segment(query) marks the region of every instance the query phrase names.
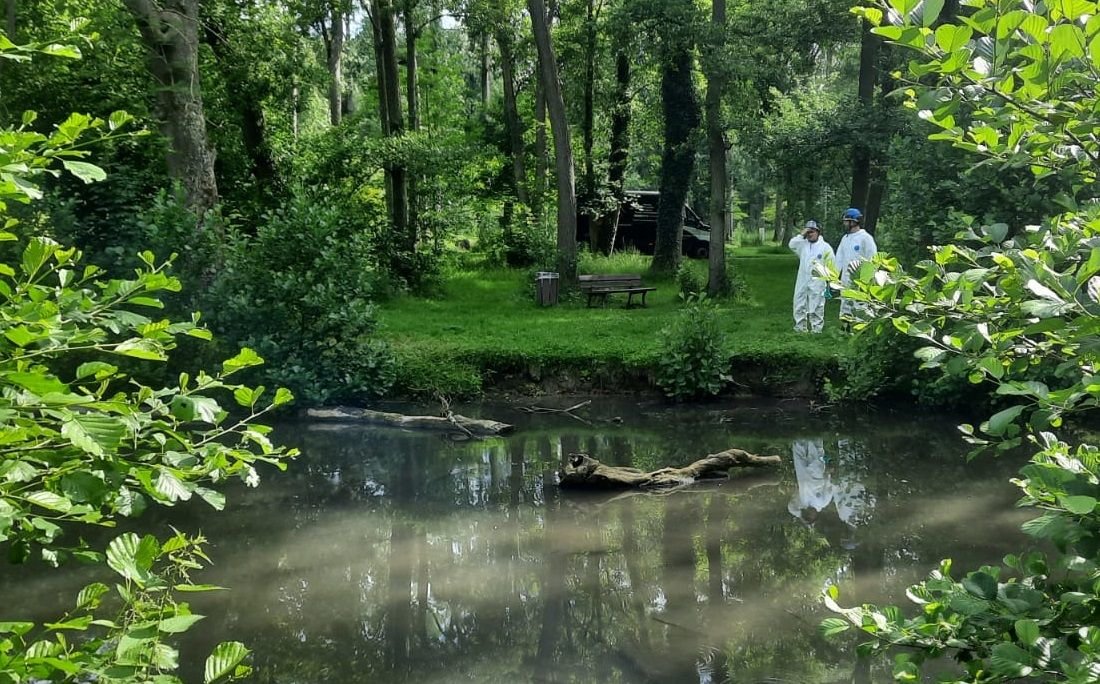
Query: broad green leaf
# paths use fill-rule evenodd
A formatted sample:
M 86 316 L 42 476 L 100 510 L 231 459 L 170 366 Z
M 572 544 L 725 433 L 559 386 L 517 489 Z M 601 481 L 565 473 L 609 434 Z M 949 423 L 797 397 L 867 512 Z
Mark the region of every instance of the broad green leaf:
M 993 415 L 989 420 L 984 427 L 985 432 L 993 436 L 1001 436 L 1023 411 L 1025 407 L 1021 405 L 1017 405 L 1001 411 Z
M 68 498 L 52 492 L 44 491 L 37 491 L 26 495 L 24 498 L 28 501 L 36 505 L 46 509 L 63 513 L 69 512 L 72 508 L 72 503 Z
M 1054 59 L 1059 59 L 1066 55 L 1073 57 L 1083 57 L 1085 52 L 1085 36 L 1081 28 L 1072 24 L 1061 23 L 1055 26 L 1049 33 L 1049 39 L 1051 54 Z
M 203 487 L 196 487 L 195 492 L 205 501 L 216 510 L 223 510 L 226 502 L 226 498 L 222 493 Z
M 18 326 L 9 329 L 4 332 L 4 336 L 18 347 L 25 347 L 38 340 L 44 336 L 40 334 L 33 333 L 24 326 Z
M 280 387 L 276 391 L 273 403 L 274 406 L 278 407 L 292 402 L 294 398 L 292 392 L 288 389 Z
M 923 26 L 930 27 L 934 25 L 942 10 L 945 3 L 944 0 L 925 0 L 921 5 L 921 19 Z
M 1027 619 L 1016 620 L 1014 626 L 1017 637 L 1022 643 L 1029 647 L 1035 644 L 1040 634 L 1038 623 L 1035 620 Z
M 156 491 L 161 494 L 170 501 L 189 500 L 192 495 L 192 487 L 194 486 L 184 482 L 167 469 L 161 469 L 157 478 L 155 485 Z
M 88 585 L 81 590 L 76 599 L 76 609 L 92 609 L 98 606 L 101 597 L 109 591 L 109 587 L 103 583 L 97 582 Z
M 63 167 L 85 183 L 99 182 L 106 179 L 106 172 L 100 167 L 90 163 L 71 160 L 62 160 Z
M 24 273 L 28 276 L 33 276 L 43 267 L 60 247 L 56 242 L 45 237 L 37 236 L 30 240 L 22 255 L 21 265 Z
M 835 635 L 846 631 L 852 626 L 850 622 L 846 620 L 838 618 L 827 618 L 822 621 L 821 626 L 822 634 L 827 637 Z
M 158 625 L 158 630 L 165 633 L 175 634 L 185 632 L 196 623 L 205 617 L 201 615 L 180 615 L 161 620 Z
M 82 56 L 78 47 L 72 45 L 50 44 L 40 49 L 44 54 L 55 57 L 60 57 L 72 59 L 80 59 Z
M 250 652 L 241 642 L 223 642 L 218 645 L 207 659 L 204 668 L 204 684 L 210 684 L 226 678 L 233 674 L 236 668 Z
M 77 368 L 76 379 L 82 379 L 94 375 L 96 380 L 102 380 L 115 374 L 118 370 L 117 366 L 103 362 L 95 361 L 83 363 Z
M 162 361 L 166 359 L 164 352 L 154 341 L 147 339 L 132 338 L 121 343 L 112 350 L 121 355 L 148 360 Z
M 1077 495 L 1073 496 L 1060 496 L 1058 499 L 1059 503 L 1068 511 L 1076 515 L 1089 515 L 1095 510 L 1097 503 L 1097 499 L 1093 497 L 1084 495 Z
M 936 43 L 944 52 L 949 54 L 954 52 L 965 46 L 972 36 L 974 31 L 968 26 L 958 26 L 950 24 L 945 24 L 936 29 L 935 36 Z
M 123 420 L 107 415 L 95 413 L 74 414 L 68 419 L 63 422 L 61 433 L 75 446 L 90 454 L 102 456 L 117 449 L 129 432 Z
M 242 369 L 263 364 L 263 359 L 256 352 L 246 347 L 241 349 L 237 355 L 223 362 L 223 375 L 227 376 Z
M 17 372 L 0 373 L 0 382 L 9 382 L 40 396 L 50 393 L 68 393 L 69 387 L 58 379 L 45 373 Z
M 971 594 L 980 598 L 988 600 L 996 599 L 997 593 L 997 582 L 995 578 L 983 572 L 973 572 L 963 579 L 962 584 L 965 589 Z
M 1016 678 L 1021 677 L 1027 677 L 1033 670 L 1033 665 L 1034 660 L 1028 652 L 1011 643 L 1001 643 L 994 646 L 990 660 L 993 672 L 1004 677 Z
M 134 533 L 126 533 L 112 540 L 108 546 L 106 557 L 108 566 L 124 578 L 143 584 L 147 582 L 151 576 L 149 572 L 152 561 L 148 553 L 148 545 Z
M 19 621 L 8 621 L 6 622 L 0 622 L 0 634 L 14 634 L 18 636 L 22 636 L 28 633 L 34 628 L 35 624 L 31 622 Z

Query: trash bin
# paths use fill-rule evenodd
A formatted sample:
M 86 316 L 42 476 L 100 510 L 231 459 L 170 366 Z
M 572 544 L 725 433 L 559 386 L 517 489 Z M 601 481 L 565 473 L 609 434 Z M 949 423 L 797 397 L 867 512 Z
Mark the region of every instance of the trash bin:
M 537 272 L 536 277 L 536 302 L 541 306 L 549 306 L 558 304 L 559 288 L 559 274 L 556 272 Z

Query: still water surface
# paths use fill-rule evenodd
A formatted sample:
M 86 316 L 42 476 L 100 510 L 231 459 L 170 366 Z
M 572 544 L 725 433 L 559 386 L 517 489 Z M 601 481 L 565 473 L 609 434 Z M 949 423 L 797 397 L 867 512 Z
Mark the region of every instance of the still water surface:
M 223 639 L 243 640 L 254 650 L 255 682 L 579 682 L 836 682 L 889 680 L 887 665 L 857 663 L 852 643 L 824 641 L 816 626 L 826 614 L 817 600 L 825 585 L 839 583 L 843 603 L 902 601 L 904 588 L 948 556 L 962 569 L 994 561 L 1023 544 L 1010 476 L 1020 463 L 986 458 L 966 464 L 963 444 L 949 421 L 877 414 L 814 416 L 790 404 L 687 407 L 601 398 L 580 412 L 586 423 L 563 415 L 529 416 L 503 404 L 460 408 L 463 413 L 517 423 L 517 433 L 502 440 L 456 443 L 436 435 L 374 428 L 298 423 L 281 426 L 281 437 L 304 452 L 286 473 L 267 472 L 259 489 L 232 489 L 225 513 L 192 504 L 145 521 L 207 534 L 215 564 L 197 580 L 232 587 L 232 591 L 197 597 L 194 610 L 209 616 L 184 643 L 185 679 L 201 681 L 201 656 Z M 558 491 L 554 476 L 565 454 L 582 450 L 607 463 L 645 468 L 678 465 L 731 446 L 785 457 L 781 469 L 671 495 L 579 496 Z M 43 619 L 69 605 L 82 583 L 98 578 L 74 567 L 27 577 L 6 572 L 0 583 L 6 614 Z

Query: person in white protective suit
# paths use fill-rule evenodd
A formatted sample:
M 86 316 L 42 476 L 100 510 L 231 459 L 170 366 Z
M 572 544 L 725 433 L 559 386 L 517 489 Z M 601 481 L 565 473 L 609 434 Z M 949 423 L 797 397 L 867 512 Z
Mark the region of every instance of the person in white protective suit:
M 846 232 L 839 245 L 836 254 L 836 265 L 840 275 L 842 286 L 848 287 L 861 262 L 871 259 L 877 252 L 877 246 L 873 237 L 862 228 L 861 224 L 863 216 L 859 208 L 849 208 L 844 213 L 842 218 Z M 841 319 L 847 327 L 854 320 L 859 309 L 859 303 L 842 296 L 840 313 Z
M 834 259 L 833 249 L 821 236 L 821 230 L 816 221 L 809 220 L 801 234 L 794 237 L 788 243 L 789 248 L 799 256 L 799 267 L 794 291 L 793 310 L 796 331 L 821 333 L 824 322 L 825 299 L 827 286 L 824 280 L 815 274 L 815 265 L 825 263 L 832 263 Z
M 788 511 L 795 517 L 807 523 L 812 523 L 820 512 L 832 502 L 833 489 L 826 466 L 826 459 L 822 439 L 797 439 L 792 445 L 792 458 L 794 465 L 798 489 L 788 504 Z

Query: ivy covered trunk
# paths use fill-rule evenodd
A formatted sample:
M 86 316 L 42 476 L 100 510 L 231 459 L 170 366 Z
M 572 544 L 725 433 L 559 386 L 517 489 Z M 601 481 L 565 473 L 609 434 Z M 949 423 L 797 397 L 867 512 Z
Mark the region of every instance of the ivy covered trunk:
M 685 43 L 678 47 L 674 54 L 669 57 L 663 68 L 661 88 L 665 125 L 665 136 L 660 173 L 660 193 L 658 209 L 656 243 L 652 265 L 653 271 L 670 273 L 675 271 L 679 264 L 684 216 L 684 207 L 694 168 L 695 151 L 691 143 L 692 136 L 700 123 L 699 106 L 692 78 L 693 57 L 689 45 Z
M 203 226 L 202 217 L 217 203 L 218 195 L 214 168 L 215 152 L 207 136 L 198 59 L 199 0 L 123 0 L 134 17 L 147 50 L 147 67 L 159 85 L 158 94 L 164 132 L 172 145 L 166 159 L 169 175 L 180 183 L 185 190 L 188 207 L 200 218 L 199 229 Z

